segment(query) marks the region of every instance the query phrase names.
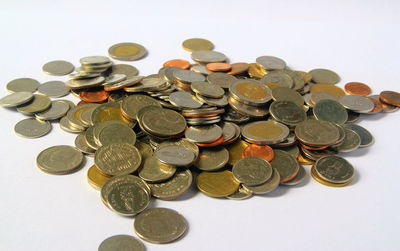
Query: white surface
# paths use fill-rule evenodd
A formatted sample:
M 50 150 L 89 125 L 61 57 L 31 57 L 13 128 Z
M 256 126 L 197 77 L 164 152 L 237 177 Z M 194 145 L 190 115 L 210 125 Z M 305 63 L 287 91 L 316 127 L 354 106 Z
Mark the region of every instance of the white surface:
M 400 1 L 162 1 L 157 2 L 121 1 L 4 1 L 0 2 L 0 47 L 2 51 L 0 80 L 4 87 L 0 89 L 1 96 L 6 95 L 5 83 L 17 77 L 33 77 L 42 82 L 60 78 L 47 76 L 41 72 L 41 66 L 49 60 L 63 59 L 77 64 L 80 57 L 92 55 L 106 55 L 108 47 L 115 43 L 129 41 L 141 43 L 150 51 L 145 59 L 132 63 L 143 75 L 155 73 L 166 60 L 177 58 L 190 59 L 190 54 L 181 48 L 181 43 L 185 38 L 204 37 L 214 42 L 217 51 L 223 52 L 234 62 L 254 62 L 257 56 L 272 55 L 285 59 L 292 68 L 306 71 L 316 68 L 330 68 L 342 77 L 341 86 L 350 81 L 361 81 L 370 85 L 376 94 L 385 89 L 400 91 L 399 53 Z M 276 251 L 311 250 L 400 250 L 398 235 L 400 203 L 398 193 L 400 189 L 399 149 L 400 145 L 399 126 L 400 112 L 392 114 L 364 116 L 359 124 L 369 129 L 377 140 L 372 147 L 358 150 L 350 154 L 343 154 L 356 168 L 357 176 L 353 185 L 343 188 L 326 187 L 309 178 L 300 187 L 281 187 L 273 193 L 243 201 L 235 201 L 212 199 L 198 193 L 180 200 L 167 202 L 156 200 L 151 206 L 175 208 L 186 217 L 190 225 L 189 233 L 181 241 L 166 245 L 145 244 L 148 251 L 165 250 L 272 250 Z M 36 156 L 43 149 L 58 144 L 73 144 L 75 136 L 64 132 L 54 123 L 51 134 L 38 139 L 25 139 L 14 136 L 13 125 L 26 117 L 10 109 L 0 109 L 1 155 L 0 250 L 58 250 L 95 250 L 103 239 L 115 234 L 133 234 L 133 219 L 118 216 L 106 208 L 100 200 L 99 193 L 86 183 L 86 173 L 93 160 L 89 157 L 83 169 L 71 175 L 56 176 L 43 173 L 35 167 Z

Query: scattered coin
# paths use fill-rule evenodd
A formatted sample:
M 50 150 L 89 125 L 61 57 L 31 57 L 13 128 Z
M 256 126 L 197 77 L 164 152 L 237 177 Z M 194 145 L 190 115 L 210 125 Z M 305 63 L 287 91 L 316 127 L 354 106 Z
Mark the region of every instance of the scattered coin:
M 374 103 L 370 100 L 367 98 L 363 96 L 349 95 L 347 95 L 342 97 L 339 101 L 345 108 L 359 113 L 367 113 L 374 109 Z
M 50 108 L 42 112 L 36 113 L 35 115 L 37 119 L 44 120 L 53 120 L 58 119 L 66 115 L 69 109 L 70 109 L 69 105 L 64 102 L 56 101 L 52 101 L 51 104 Z
M 158 183 L 149 183 L 151 190 L 151 194 L 155 197 L 162 200 L 172 200 L 182 195 L 187 192 L 192 184 L 193 178 L 191 171 L 188 169 L 177 170 L 174 176 L 170 179 L 164 182 Z
M 200 191 L 208 196 L 213 197 L 225 197 L 231 195 L 237 191 L 239 187 L 240 183 L 234 177 L 231 171 L 225 170 L 224 171 L 210 172 L 203 172 L 198 175 L 196 182 L 197 186 Z
M 245 157 L 236 162 L 232 169 L 232 172 L 235 178 L 241 183 L 248 186 L 254 186 L 259 185 L 265 182 L 270 178 L 271 178 L 273 169 L 272 168 L 268 161 L 258 157 Z
M 277 188 L 279 184 L 280 180 L 280 177 L 278 171 L 275 169 L 271 169 L 273 170 L 271 178 L 267 181 L 266 182 L 256 186 L 250 186 L 243 184 L 244 187 L 250 191 L 255 194 L 266 194 L 271 192 Z
M 340 78 L 337 73 L 327 69 L 314 69 L 308 72 L 310 73 L 312 77 L 312 81 L 315 83 L 322 83 L 335 84 L 339 82 L 340 80 Z
M 395 106 L 400 107 L 400 93 L 392 91 L 384 91 L 379 94 L 380 100 L 390 105 L 391 105 Z
M 162 162 L 168 165 L 179 166 L 186 166 L 192 163 L 195 158 L 195 154 L 191 151 L 189 150 L 185 147 L 177 145 L 171 145 L 169 146 L 161 147 L 157 149 L 154 153 L 156 158 Z
M 0 99 L 0 106 L 5 107 L 14 107 L 25 104 L 26 103 L 33 99 L 33 96 L 31 92 L 16 92 L 11 94 L 10 94 Z
M 338 102 L 334 100 L 326 99 L 322 100 L 321 100 L 316 103 L 313 109 L 313 113 L 315 117 L 319 120 L 322 120 L 332 122 L 338 124 L 343 124 L 347 121 L 348 117 L 348 114 L 346 109 Z
M 294 126 L 304 121 L 307 117 L 306 113 L 303 108 L 300 107 L 293 102 L 291 101 L 273 101 L 269 107 L 269 111 L 275 120 L 286 125 L 290 126 Z M 343 108 L 346 115 L 347 117 L 347 111 Z
M 98 249 L 98 251 L 116 251 L 120 250 L 129 251 L 145 251 L 145 248 L 143 243 L 137 239 L 132 236 L 126 235 L 116 235 L 108 238 L 103 241 L 100 245 Z
M 93 187 L 98 190 L 102 190 L 101 189 L 104 184 L 111 176 L 106 175 L 101 172 L 95 165 L 94 165 L 89 168 L 87 173 L 88 183 Z
M 69 94 L 71 90 L 65 87 L 65 83 L 61 81 L 50 81 L 42 84 L 38 87 L 38 92 L 48 97 L 52 97 L 56 98 L 64 96 Z
M 136 43 L 121 43 L 111 46 L 108 50 L 109 56 L 114 59 L 124 61 L 133 61 L 138 60 L 144 57 L 147 53 L 147 51 L 143 46 Z
M 289 130 L 288 127 L 280 123 L 273 121 L 259 121 L 257 122 L 253 122 L 249 123 L 242 128 L 242 135 L 247 141 L 261 145 L 274 144 L 281 142 L 287 138 L 289 134 Z
M 275 155 L 274 159 L 271 163 L 272 168 L 273 168 L 277 171 L 278 171 L 280 179 L 280 183 L 286 182 L 292 180 L 298 174 L 300 166 L 299 165 L 295 157 L 284 151 L 280 150 L 274 150 Z
M 201 38 L 192 38 L 184 41 L 183 40 L 182 46 L 184 50 L 191 52 L 205 50 L 212 50 L 214 47 L 214 45 L 208 40 Z
M 32 118 L 28 118 L 21 121 L 16 124 L 14 128 L 16 135 L 27 138 L 36 138 L 41 137 L 49 133 L 52 127 L 50 123 L 46 121 L 42 121 L 37 119 Z
M 32 100 L 18 107 L 17 106 L 17 111 L 21 113 L 27 115 L 31 115 L 40 112 L 44 111 L 50 107 L 51 105 L 51 100 L 47 97 L 43 95 L 34 94 Z
M 227 57 L 222 53 L 216 51 L 206 50 L 196 50 L 191 54 L 191 58 L 195 61 L 201 63 L 205 63 L 205 64 L 209 63 L 218 62 L 225 62 L 227 59 Z
M 70 146 L 62 145 L 54 146 L 46 149 L 41 152 L 38 156 L 36 160 L 37 167 L 44 172 L 51 174 L 61 175 L 71 173 L 79 169 L 83 160 L 83 156 L 81 152 L 75 148 Z
M 338 156 L 327 156 L 319 159 L 314 165 L 315 171 L 318 175 L 320 177 L 328 182 L 333 183 L 345 183 L 349 181 L 353 178 L 354 174 L 354 169 L 352 165 L 347 161 L 343 158 Z
M 339 152 L 350 152 L 355 150 L 358 149 L 361 143 L 361 139 L 359 135 L 354 131 L 349 129 L 345 129 L 345 135 L 344 139 L 340 144 L 335 147 Z
M 6 87 L 8 91 L 12 93 L 17 92 L 30 92 L 32 93 L 36 91 L 40 84 L 37 80 L 30 78 L 17 78 L 19 79 L 15 79 L 7 83 Z
M 215 171 L 220 169 L 224 167 L 227 163 L 229 159 L 229 153 L 227 149 L 223 147 L 217 147 L 215 148 L 204 148 L 200 151 L 199 158 L 195 166 L 199 169 L 203 171 Z
M 345 90 L 348 94 L 353 95 L 366 96 L 372 93 L 370 87 L 365 84 L 358 82 L 348 82 L 344 87 Z
M 61 60 L 55 60 L 57 61 L 52 61 L 45 64 L 42 68 L 43 72 L 49 75 L 58 76 L 62 76 L 67 75 L 73 72 L 75 68 L 74 65 L 69 62 Z
M 345 128 L 349 129 L 357 133 L 360 138 L 360 143 L 359 147 L 366 147 L 371 145 L 374 141 L 374 139 L 372 135 L 368 130 L 361 126 L 354 124 L 348 124 L 350 125 L 345 125 Z
M 286 62 L 279 58 L 271 56 L 261 56 L 256 59 L 256 62 L 264 68 L 264 69 L 269 70 L 280 70 L 285 69 L 286 65 Z

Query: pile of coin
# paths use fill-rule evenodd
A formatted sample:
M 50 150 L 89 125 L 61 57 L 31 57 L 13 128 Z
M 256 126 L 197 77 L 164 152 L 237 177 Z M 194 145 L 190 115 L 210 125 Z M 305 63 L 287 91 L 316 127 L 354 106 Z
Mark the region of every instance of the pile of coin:
M 107 208 L 121 215 L 135 217 L 134 229 L 139 237 L 151 243 L 168 243 L 178 239 L 188 230 L 184 217 L 172 210 L 163 208 L 147 208 L 151 199 L 172 200 L 188 192 L 194 180 L 199 191 L 211 197 L 237 200 L 271 192 L 281 185 L 298 185 L 308 175 L 303 165 L 312 165 L 310 174 L 320 184 L 335 187 L 346 186 L 352 182 L 355 171 L 351 164 L 337 155 L 371 145 L 374 137 L 367 129 L 355 124 L 360 116 L 396 111 L 400 105 L 400 92 L 384 91 L 377 95 L 370 95 L 372 91 L 368 85 L 358 82 L 347 83 L 343 89 L 336 84 L 341 81 L 337 73 L 327 69 L 314 69 L 308 72 L 291 70 L 283 59 L 271 56 L 260 56 L 252 63 L 229 63 L 226 55 L 213 50 L 214 45 L 206 39 L 192 38 L 182 42 L 183 48 L 191 53 L 193 64 L 183 59 L 173 59 L 163 63 L 157 73 L 147 76 L 138 76 L 138 70 L 130 64 L 115 64 L 106 56 L 88 56 L 80 59 L 81 66 L 74 70 L 70 63 L 58 60 L 47 63 L 43 68 L 44 72 L 55 76 L 71 74 L 68 82 L 52 81 L 41 84 L 34 79 L 22 78 L 10 81 L 6 88 L 13 93 L 0 99 L 0 105 L 4 107 L 16 107 L 20 113 L 34 117 L 17 122 L 15 129 L 17 135 L 31 138 L 43 136 L 51 130 L 51 122 L 57 121 L 64 131 L 77 134 L 74 147 L 61 145 L 47 148 L 36 157 L 39 170 L 52 174 L 66 174 L 79 170 L 85 156 L 94 157 L 94 165 L 87 170 L 88 183 L 101 192 L 101 199 Z M 109 47 L 109 56 L 114 59 L 127 61 L 138 60 L 148 53 L 144 47 L 135 43 L 122 43 Z M 115 236 L 105 240 L 98 250 L 114 250 L 124 243 L 132 249 L 143 250 L 143 244 L 129 236 Z M 49 100 L 71 92 L 81 100 L 77 105 L 67 100 Z M 42 94 L 33 94 L 37 90 Z

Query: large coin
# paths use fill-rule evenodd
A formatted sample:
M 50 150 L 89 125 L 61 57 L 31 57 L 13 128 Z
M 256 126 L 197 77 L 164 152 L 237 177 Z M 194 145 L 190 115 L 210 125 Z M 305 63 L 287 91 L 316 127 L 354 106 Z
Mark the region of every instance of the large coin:
M 31 92 L 15 92 L 0 99 L 0 106 L 5 107 L 13 107 L 25 104 L 26 103 L 33 99 L 33 96 Z
M 52 127 L 50 123 L 46 121 L 42 121 L 37 119 L 32 118 L 28 118 L 21 121 L 16 124 L 14 128 L 16 135 L 27 138 L 37 138 L 45 135 L 50 131 Z
M 94 165 L 89 168 L 87 173 L 88 183 L 94 188 L 98 190 L 102 190 L 101 189 L 104 184 L 110 177 L 110 176 L 104 174 Z
M 258 144 L 262 145 L 271 144 L 275 144 L 284 141 L 289 135 L 289 128 L 281 123 L 273 121 L 256 121 L 258 122 L 247 123 L 242 129 L 242 135 L 247 141 Z
M 118 60 L 127 61 L 133 61 L 138 60 L 144 57 L 147 53 L 147 51 L 143 46 L 136 43 L 130 43 L 126 42 L 128 43 L 122 43 L 116 44 L 112 46 L 108 49 L 108 52 L 110 57 Z
M 257 157 L 246 157 L 236 162 L 232 169 L 232 172 L 234 176 L 239 182 L 249 186 L 254 186 L 259 185 L 265 182 L 272 177 L 272 169 L 271 164 L 267 161 L 261 158 Z
M 176 167 L 171 165 L 165 164 L 160 161 L 156 158 L 156 157 L 152 156 L 144 159 L 142 167 L 139 172 L 139 177 L 146 181 L 147 182 L 162 182 L 170 178 L 174 175 L 176 171 Z
M 200 101 L 194 96 L 187 92 L 181 91 L 176 91 L 178 92 L 174 92 L 169 95 L 169 99 L 170 103 L 178 107 L 184 108 L 188 108 L 193 109 L 199 108 L 204 104 Z
M 206 64 L 207 63 L 219 62 L 223 62 L 227 60 L 227 57 L 222 53 L 216 51 L 204 50 L 197 50 L 199 51 L 195 51 L 191 54 L 191 58 L 195 61 L 197 62 Z
M 335 84 L 339 82 L 340 80 L 340 78 L 337 73 L 327 69 L 314 69 L 308 72 L 312 75 L 312 81 L 315 83 L 324 83 Z
M 36 159 L 37 167 L 43 171 L 47 173 L 54 174 L 66 174 L 71 173 L 75 171 L 80 167 L 84 157 L 82 153 L 74 147 L 63 145 L 55 146 L 46 149 L 41 152 Z
M 188 191 L 192 184 L 193 178 L 191 171 L 188 169 L 178 170 L 172 178 L 164 182 L 158 183 L 150 183 L 148 184 L 151 189 L 152 196 L 162 200 L 172 200 L 182 195 Z
M 98 145 L 102 146 L 115 143 L 127 143 L 133 145 L 136 143 L 136 135 L 134 131 L 128 126 L 125 124 L 118 122 L 120 121 L 115 121 L 115 123 L 110 123 L 106 126 L 101 129 L 98 135 L 98 138 L 96 138 L 96 143 L 97 141 Z
M 274 159 L 271 163 L 272 167 L 276 169 L 278 171 L 280 178 L 280 183 L 288 181 L 292 179 L 296 176 L 299 171 L 300 166 L 299 165 L 295 157 L 292 156 L 288 153 L 284 151 L 280 150 L 274 150 L 275 155 Z
M 240 183 L 234 177 L 231 171 L 225 170 L 224 171 L 212 172 L 204 172 L 200 173 L 197 177 L 196 184 L 198 189 L 203 193 L 211 197 L 225 197 L 230 195 L 234 193 L 238 190 Z
M 346 109 L 338 102 L 334 100 L 326 99 L 318 101 L 314 106 L 313 111 L 314 116 L 319 120 L 329 121 L 334 123 L 343 125 L 347 120 L 348 118 L 348 114 Z
M 42 112 L 38 113 L 35 114 L 36 118 L 43 120 L 53 120 L 58 119 L 66 115 L 68 111 L 70 108 L 68 104 L 64 102 L 59 101 L 55 100 L 57 101 L 52 101 L 51 104 L 50 108 Z
M 30 78 L 17 78 L 19 79 L 15 79 L 7 83 L 6 87 L 8 91 L 13 93 L 16 92 L 30 92 L 32 93 L 36 91 L 40 84 L 37 80 Z
M 328 181 L 334 183 L 343 183 L 347 182 L 353 178 L 354 174 L 354 169 L 352 165 L 348 161 L 341 157 L 332 155 L 334 156 L 328 156 L 318 159 L 314 165 L 315 169 L 319 176 Z
M 367 113 L 374 109 L 374 103 L 369 99 L 363 96 L 351 95 L 347 95 L 342 97 L 339 101 L 345 108 L 353 111 L 359 113 Z
M 61 81 L 49 81 L 42 84 L 38 87 L 38 92 L 49 97 L 54 97 L 56 98 L 64 96 L 68 94 L 69 94 L 70 91 L 71 90 L 65 87 L 65 83 Z
M 133 236 L 125 235 L 116 235 L 108 238 L 103 241 L 100 245 L 97 251 L 145 251 L 145 248 L 143 243 L 134 237 Z
M 335 149 L 340 152 L 350 152 L 355 150 L 358 149 L 361 143 L 361 139 L 359 135 L 354 131 L 349 129 L 345 129 L 345 135 L 344 139 L 340 144 L 336 145 Z
M 225 89 L 228 89 L 232 83 L 236 81 L 237 79 L 236 77 L 229 75 L 225 73 L 217 72 L 212 72 L 214 73 L 210 73 L 207 77 L 207 81 L 211 83 L 211 84 L 215 84 Z
M 33 99 L 27 103 L 23 104 L 23 105 L 18 107 L 17 110 L 19 112 L 26 115 L 30 115 L 43 111 L 47 109 L 51 106 L 51 100 L 47 97 L 43 95 L 41 95 L 35 94 L 34 96 L 33 94 Z
M 75 68 L 74 65 L 69 62 L 61 60 L 55 60 L 57 61 L 52 61 L 45 64 L 42 68 L 43 72 L 49 75 L 58 76 L 63 76 L 69 74 L 73 72 Z
M 281 70 L 286 68 L 286 62 L 279 58 L 272 56 L 261 56 L 257 58 L 256 59 L 256 63 L 260 65 L 265 69 L 268 70 Z
M 223 168 L 227 163 L 229 159 L 229 152 L 223 147 L 217 147 L 215 148 L 205 148 L 201 149 L 198 161 L 195 164 L 196 167 L 203 171 L 214 171 Z
M 271 178 L 267 181 L 263 183 L 260 185 L 254 186 L 250 186 L 243 184 L 243 187 L 255 194 L 265 194 L 271 192 L 277 188 L 280 182 L 280 178 L 279 173 L 276 169 L 273 169 L 273 172 Z
M 217 140 L 218 139 L 222 136 L 222 130 L 220 126 L 213 124 L 215 125 L 203 126 L 192 126 L 186 129 L 185 133 L 185 137 L 190 141 L 196 143 L 200 143 L 204 144 L 206 143 L 210 143 Z
M 360 145 L 360 147 L 365 147 L 369 146 L 374 143 L 374 138 L 370 132 L 366 129 L 364 127 L 354 124 L 347 124 L 349 125 L 345 125 L 344 127 L 351 130 L 355 132 L 359 135 L 361 140 Z

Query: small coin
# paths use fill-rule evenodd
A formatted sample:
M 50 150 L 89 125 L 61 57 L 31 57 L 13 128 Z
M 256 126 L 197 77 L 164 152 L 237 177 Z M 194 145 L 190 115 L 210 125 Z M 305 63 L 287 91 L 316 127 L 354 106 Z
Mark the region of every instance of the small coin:
M 232 97 L 245 104 L 250 105 L 258 106 L 265 105 L 271 98 L 271 90 L 267 87 L 261 84 L 255 80 L 247 79 L 245 80 L 238 80 L 231 84 L 229 88 L 230 93 Z
M 124 74 L 116 74 L 106 77 L 105 82 L 104 86 L 105 85 L 111 85 L 119 83 L 122 81 L 123 81 L 128 77 Z
M 143 164 L 143 166 L 138 173 L 140 178 L 141 178 L 147 182 L 162 182 L 169 179 L 170 178 L 174 175 L 176 171 L 176 167 L 174 166 L 163 163 L 153 156 L 144 159 Z
M 44 111 L 50 107 L 51 105 L 51 100 L 47 97 L 43 95 L 34 94 L 33 97 L 33 99 L 27 103 L 23 104 L 23 105 L 18 107 L 17 110 L 19 112 L 23 114 L 30 115 L 40 112 Z
M 74 142 L 77 149 L 81 151 L 81 152 L 90 156 L 93 156 L 95 151 L 95 149 L 91 148 L 86 141 L 85 137 L 85 133 L 81 133 L 80 135 L 79 133 L 75 139 L 75 142 Z
M 367 85 L 363 83 L 357 82 L 350 82 L 346 84 L 345 83 L 344 89 L 348 94 L 353 95 L 366 96 L 370 94 L 371 94 L 371 88 Z
M 145 251 L 145 248 L 143 243 L 137 239 L 132 236 L 126 235 L 116 235 L 108 238 L 103 241 L 100 245 L 98 249 L 98 251 L 116 251 L 120 250 L 129 251 Z
M 81 115 L 84 111 L 93 107 L 98 106 L 98 104 L 81 104 L 83 105 L 79 105 L 72 109 L 70 109 L 67 113 L 66 117 L 68 118 L 69 123 L 73 126 L 81 129 L 83 130 L 88 126 L 82 122 Z
M 237 112 L 247 117 L 250 117 L 261 118 L 267 115 L 269 112 L 268 106 L 264 105 L 265 106 L 257 106 L 247 105 L 241 102 L 240 102 L 232 97 L 228 97 L 228 102 L 231 108 Z
M 128 87 L 124 87 L 125 92 L 143 92 L 158 91 L 162 89 L 168 88 L 169 84 L 166 80 L 162 79 L 157 76 L 152 76 L 144 78 L 139 82 L 141 83 L 137 83 L 137 79 L 133 78 L 133 79 L 130 78 L 125 81 L 129 81 L 133 80 L 134 84 L 132 87 L 130 82 L 130 84 L 128 84 Z
M 208 40 L 201 38 L 192 38 L 184 41 L 183 40 L 182 46 L 184 50 L 191 52 L 202 50 L 212 50 L 214 47 L 213 43 Z
M 230 64 L 226 63 L 216 62 L 212 62 L 214 63 L 209 63 L 206 65 L 206 69 L 210 71 L 217 72 L 225 72 L 229 71 L 232 67 Z
M 338 141 L 340 137 L 339 130 L 333 123 L 327 121 L 317 120 L 307 120 L 296 126 L 295 130 L 295 134 L 298 139 L 302 142 L 309 145 L 318 146 L 324 146 L 333 144 Z
M 213 72 L 215 73 L 210 73 L 207 77 L 207 81 L 211 83 L 219 86 L 225 89 L 228 89 L 233 82 L 237 81 L 237 78 L 228 74 L 219 72 Z
M 57 145 L 59 146 L 54 146 L 46 149 L 41 152 L 37 157 L 36 162 L 38 168 L 43 171 L 50 174 L 55 174 L 59 175 L 71 173 L 79 169 L 84 158 L 83 154 L 80 151 L 73 147 L 64 145 Z
M 359 147 L 365 147 L 369 146 L 374 143 L 374 138 L 370 132 L 368 130 L 361 126 L 354 124 L 348 124 L 350 125 L 345 125 L 344 127 L 353 131 L 357 133 L 361 140 Z
M 310 93 L 315 93 L 320 92 L 327 93 L 340 97 L 346 95 L 343 89 L 335 85 L 327 83 L 319 83 L 312 85 L 310 89 Z
M 87 90 L 82 90 L 79 94 L 80 99 L 87 102 L 92 103 L 97 103 L 102 102 L 108 99 L 109 95 L 110 94 L 102 89 L 92 89 L 94 88 Z
M 380 100 L 380 96 L 378 95 L 373 95 L 368 97 L 376 100 L 380 102 L 382 106 L 382 111 L 386 113 L 388 113 L 393 112 L 398 110 L 398 107 L 397 106 L 393 106 L 385 103 Z
M 0 106 L 5 107 L 14 107 L 25 104 L 26 103 L 33 99 L 33 96 L 31 92 L 16 92 L 11 94 L 10 94 L 0 99 Z
M 192 163 L 195 158 L 196 157 L 194 153 L 185 147 L 177 145 L 169 145 L 171 146 L 166 146 L 158 148 L 156 150 L 154 153 L 156 158 L 162 162 L 168 165 L 179 166 L 186 166 Z
M 273 171 L 270 179 L 264 183 L 260 185 L 254 186 L 243 185 L 244 187 L 250 191 L 255 194 L 266 194 L 270 192 L 271 192 L 277 188 L 280 182 L 280 178 L 279 173 L 276 169 L 272 168 Z
M 187 124 L 185 118 L 180 114 L 174 111 L 167 109 L 159 108 L 157 109 L 152 109 L 143 114 L 141 122 L 146 131 L 148 131 L 156 135 L 163 137 L 168 137 L 178 135 L 182 133 L 185 129 Z
M 135 218 L 134 227 L 136 233 L 139 237 L 148 242 L 158 244 L 169 243 L 175 241 L 181 237 L 186 232 L 188 227 L 185 218 L 177 212 L 171 209 L 163 208 L 153 208 L 145 211 L 140 214 Z
M 374 114 L 379 113 L 383 110 L 383 106 L 382 102 L 381 102 L 378 97 L 378 99 L 375 99 L 369 96 L 370 97 L 366 97 L 374 103 L 374 107 L 373 110 L 372 110 L 367 114 Z
M 349 181 L 353 178 L 354 174 L 354 169 L 352 165 L 348 161 L 343 158 L 338 156 L 333 155 L 331 156 L 326 156 L 318 159 L 314 165 L 315 170 L 318 175 L 325 180 L 329 182 L 336 183 L 344 183 Z
M 225 197 L 230 195 L 234 193 L 238 190 L 240 183 L 234 177 L 231 171 L 225 170 L 224 171 L 210 172 L 203 172 L 198 175 L 196 181 L 197 186 L 200 191 L 208 196 L 213 197 Z
M 289 101 L 273 101 L 269 107 L 269 111 L 275 120 L 289 126 L 294 126 L 304 121 L 307 117 L 306 113 L 303 108 L 300 107 L 293 102 Z M 347 117 L 347 111 L 343 108 L 346 115 Z
M 367 113 L 374 109 L 374 103 L 370 100 L 367 98 L 363 96 L 350 95 L 346 95 L 346 96 L 341 97 L 339 101 L 341 105 L 342 105 L 347 109 L 360 113 Z
M 243 200 L 249 198 L 253 195 L 253 192 L 252 192 L 243 186 L 241 185 L 237 191 L 231 195 L 225 197 L 231 200 Z
M 121 175 L 128 174 L 132 173 L 138 169 L 141 163 L 142 159 L 141 155 L 137 148 L 130 144 L 126 143 L 113 143 L 100 147 L 96 152 L 94 158 L 94 162 L 97 167 L 104 173 L 108 175 Z
M 340 78 L 338 74 L 330 70 L 326 69 L 314 69 L 308 72 L 312 75 L 312 81 L 315 83 L 322 83 L 335 84 L 339 82 L 340 80 Z
M 122 74 L 126 75 L 127 78 L 130 78 L 138 75 L 139 72 L 137 68 L 131 65 L 125 64 L 115 64 L 111 66 L 109 76 L 112 76 L 118 74 Z
M 343 124 L 347 121 L 348 117 L 348 114 L 346 109 L 338 102 L 333 100 L 325 99 L 321 100 L 316 103 L 313 109 L 313 113 L 315 117 L 319 120 L 329 121 L 338 124 Z
M 237 62 L 239 63 L 235 63 L 231 64 L 232 68 L 231 69 L 227 74 L 232 75 L 239 75 L 244 73 L 248 71 L 249 67 L 249 64 L 247 63 L 241 62 Z
M 16 124 L 14 128 L 16 135 L 27 138 L 36 138 L 41 137 L 49 133 L 52 127 L 50 123 L 46 121 L 42 121 L 37 119 L 32 118 L 28 118 L 21 121 Z
M 104 174 L 94 165 L 88 169 L 87 175 L 88 183 L 94 188 L 98 190 L 102 190 L 101 189 L 104 184 L 110 177 L 110 176 Z
M 192 184 L 193 178 L 191 171 L 187 169 L 178 170 L 172 178 L 164 182 L 158 183 L 148 184 L 151 189 L 152 196 L 162 200 L 172 200 L 182 195 L 189 190 Z
M 179 138 L 181 139 L 170 139 L 166 141 L 160 142 L 156 148 L 156 149 L 168 146 L 179 145 L 177 146 L 182 146 L 193 152 L 195 156 L 195 160 L 198 158 L 199 154 L 199 147 L 195 144 L 184 138 Z
M 246 157 L 236 162 L 232 169 L 233 176 L 241 183 L 248 186 L 256 186 L 261 184 L 265 182 L 271 178 L 272 174 L 272 168 L 268 161 L 258 157 Z
M 223 62 L 227 60 L 227 57 L 222 53 L 216 51 L 206 50 L 199 50 L 192 52 L 191 57 L 194 61 L 201 63 L 207 64 L 208 63 L 219 62 Z
M 196 93 L 205 97 L 212 98 L 221 98 L 223 97 L 225 93 L 223 89 L 219 86 L 218 85 L 207 82 L 193 82 L 191 85 L 191 89 Z
M 133 61 L 138 60 L 144 57 L 147 53 L 147 51 L 143 46 L 136 43 L 131 43 L 128 42 L 124 43 L 119 43 L 112 46 L 108 49 L 109 56 L 114 59 L 115 59 L 123 61 Z
M 190 62 L 186 60 L 180 59 L 173 59 L 168 61 L 163 64 L 164 67 L 176 67 L 182 69 L 189 69 L 190 65 Z
M 71 90 L 65 87 L 65 83 L 61 81 L 49 81 L 42 84 L 38 87 L 38 92 L 49 97 L 53 97 L 56 98 L 64 96 L 69 94 Z
M 292 179 L 288 181 L 279 184 L 285 185 L 292 186 L 296 185 L 300 183 L 304 180 L 306 176 L 306 172 L 304 168 L 300 165 L 299 171 L 298 172 L 296 176 Z
M 45 64 L 42 68 L 43 72 L 49 75 L 58 76 L 62 76 L 67 75 L 73 72 L 75 68 L 74 65 L 69 62 L 61 60 L 57 60 L 55 61 L 51 61 Z
M 269 70 L 281 70 L 286 68 L 286 62 L 283 60 L 279 58 L 272 56 L 261 56 L 257 58 L 256 59 L 256 63 L 262 66 L 264 69 Z
M 252 157 L 252 156 L 261 158 L 269 162 L 271 162 L 274 158 L 274 153 L 273 149 L 269 146 L 267 145 L 263 145 L 251 144 L 244 148 L 242 155 L 244 157 Z
M 104 77 L 100 76 L 94 78 L 80 79 L 72 79 L 68 81 L 65 83 L 67 88 L 74 89 L 79 89 L 95 87 L 97 86 L 101 86 L 105 79 Z
M 69 105 L 64 102 L 56 101 L 52 101 L 51 104 L 50 108 L 42 112 L 37 113 L 35 114 L 36 118 L 40 119 L 41 120 L 53 120 L 58 119 L 66 115 L 69 109 L 70 109 Z
M 303 97 L 297 92 L 295 90 L 285 87 L 278 87 L 272 89 L 272 96 L 273 100 L 278 101 L 290 101 L 294 103 L 300 107 L 303 107 L 304 101 Z
M 207 126 L 192 126 L 186 129 L 185 134 L 186 139 L 187 139 L 192 142 L 205 144 L 203 143 L 210 143 L 218 139 L 222 136 L 222 128 L 217 125 L 211 125 Z
M 89 57 L 84 57 L 80 59 L 80 63 L 83 65 L 99 65 L 106 64 L 110 62 L 110 59 L 108 57 L 102 56 L 87 56 Z
M 18 78 L 8 82 L 6 87 L 8 91 L 12 93 L 17 92 L 30 92 L 32 93 L 36 91 L 40 84 L 37 80 L 30 78 Z
M 274 150 L 275 156 L 274 160 L 271 162 L 271 166 L 277 171 L 278 171 L 280 178 L 280 183 L 286 182 L 296 177 L 300 167 L 295 157 L 284 151 L 280 150 Z
M 224 167 L 227 163 L 229 159 L 229 153 L 227 149 L 223 147 L 218 147 L 214 148 L 205 148 L 201 149 L 198 160 L 195 164 L 195 166 L 199 169 L 203 171 L 215 171 L 220 169 Z
M 345 135 L 344 139 L 340 144 L 336 145 L 335 149 L 339 152 L 350 152 L 355 150 L 358 149 L 361 143 L 361 139 L 359 135 L 354 131 L 349 129 L 345 129 Z
M 395 107 L 400 107 L 400 93 L 392 91 L 384 91 L 379 94 L 379 96 L 380 100 L 390 105 L 397 106 Z
M 287 74 L 281 71 L 272 71 L 270 72 L 261 78 L 260 82 L 263 84 L 268 86 L 268 84 L 278 84 L 278 86 L 292 88 L 294 85 L 293 79 Z
M 247 141 L 261 145 L 274 144 L 281 142 L 286 139 L 289 135 L 289 128 L 281 123 L 273 121 L 259 121 L 255 122 L 252 122 L 245 125 L 242 129 L 242 135 Z
M 198 108 L 199 108 L 204 104 L 200 101 L 194 96 L 187 92 L 181 91 L 176 91 L 178 92 L 174 92 L 169 95 L 169 99 L 170 103 L 178 107 L 195 109 Z

